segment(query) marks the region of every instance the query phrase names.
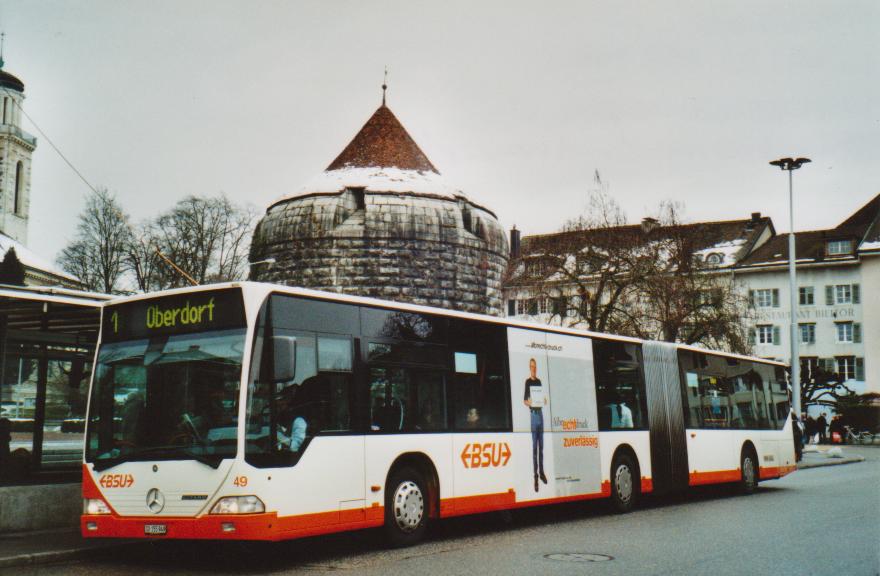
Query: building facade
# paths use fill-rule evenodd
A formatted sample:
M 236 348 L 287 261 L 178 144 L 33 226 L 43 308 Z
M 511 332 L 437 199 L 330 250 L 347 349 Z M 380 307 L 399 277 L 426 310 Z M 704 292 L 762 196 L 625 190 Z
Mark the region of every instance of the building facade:
M 880 194 L 832 229 L 796 233 L 799 358 L 807 378 L 820 368 L 827 373 L 838 374 L 849 388 L 858 393 L 880 392 L 880 294 L 875 287 L 880 286 Z M 790 361 L 790 312 L 788 262 L 788 234 L 777 235 L 771 221 L 755 213 L 751 221 L 710 222 L 691 225 L 699 230 L 695 252 L 715 267 L 709 272 L 729 277 L 748 300 L 750 311 L 743 314 L 754 355 L 786 362 Z M 543 255 L 553 250 L 567 233 L 519 238 L 514 230 L 512 245 L 521 245 L 520 253 L 512 261 L 504 291 L 508 315 L 543 322 L 578 325 L 558 313 L 559 305 L 546 295 L 546 286 L 557 284 L 556 291 L 566 297 L 574 297 L 573 283 L 563 278 L 549 277 L 539 264 Z M 632 225 L 615 229 L 622 234 L 635 229 Z
M 384 103 L 326 170 L 293 195 L 278 200 L 270 206 L 254 232 L 250 258 L 252 279 L 356 295 L 377 297 L 456 310 L 500 315 L 502 308 L 501 284 L 507 265 L 507 239 L 493 212 L 468 198 L 464 193 L 448 184 Z
M 796 233 L 797 285 L 797 334 L 802 372 L 808 377 L 818 369 L 839 375 L 846 385 L 857 392 L 880 392 L 880 367 L 874 366 L 880 359 L 880 296 L 876 289 L 878 258 L 880 254 L 880 194 L 834 228 Z M 735 275 L 748 292 L 754 313 L 751 323 L 755 355 L 790 362 L 790 324 L 791 320 L 788 262 L 788 235 L 777 235 L 752 252 L 737 265 Z

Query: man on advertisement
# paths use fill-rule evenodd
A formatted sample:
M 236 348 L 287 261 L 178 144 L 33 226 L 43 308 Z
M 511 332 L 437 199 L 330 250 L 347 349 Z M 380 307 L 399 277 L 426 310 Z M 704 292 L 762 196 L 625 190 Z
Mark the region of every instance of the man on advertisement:
M 535 358 L 530 358 L 529 363 L 530 376 L 525 380 L 524 401 L 525 406 L 529 408 L 530 414 L 532 441 L 534 484 L 535 493 L 539 491 L 539 480 L 547 485 L 547 479 L 544 472 L 543 459 L 543 452 L 544 444 L 543 435 L 544 431 L 543 406 L 550 403 L 544 392 L 542 382 L 537 376 L 537 364 Z

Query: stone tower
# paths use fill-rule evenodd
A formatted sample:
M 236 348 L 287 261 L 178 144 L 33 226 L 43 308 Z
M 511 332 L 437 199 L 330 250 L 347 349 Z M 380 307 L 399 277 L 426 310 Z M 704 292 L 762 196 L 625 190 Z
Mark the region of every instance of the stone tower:
M 500 315 L 502 311 L 501 283 L 508 255 L 506 236 L 493 213 L 448 184 L 384 102 L 332 164 L 297 193 L 272 203 L 255 231 L 251 248 L 251 279 L 358 295 L 369 296 L 464 311 Z
M 0 121 L 0 232 L 23 244 L 27 244 L 28 219 L 30 191 L 31 158 L 36 145 L 36 138 L 21 129 L 21 108 L 24 98 L 24 85 L 21 80 L 4 70 L 2 56 L 0 56 Z

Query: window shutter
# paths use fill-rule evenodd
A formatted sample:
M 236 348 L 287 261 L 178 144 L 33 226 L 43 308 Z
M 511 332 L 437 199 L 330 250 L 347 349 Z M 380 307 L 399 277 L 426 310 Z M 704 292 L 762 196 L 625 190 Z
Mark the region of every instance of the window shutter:
M 772 292 L 772 306 L 774 307 L 778 307 L 780 306 L 779 295 L 779 289 L 773 289 Z
M 749 306 L 752 308 L 756 307 L 755 306 L 755 290 L 749 290 L 748 293 Z
M 860 288 L 859 284 L 853 284 L 852 287 L 852 303 L 857 304 L 861 303 L 860 302 Z
M 825 287 L 826 291 L 826 305 L 830 305 L 829 306 L 834 304 L 834 292 L 833 294 L 834 287 L 832 286 L 827 286 Z
M 756 343 L 756 329 L 753 328 L 749 330 L 748 335 L 748 341 L 749 345 L 754 346 Z
M 864 358 L 857 357 L 855 360 L 855 379 L 861 381 L 865 381 L 865 375 Z
M 514 299 L 509 299 L 508 302 L 508 316 L 515 316 L 516 314 L 516 300 Z
M 779 326 L 773 326 L 773 344 L 775 345 L 779 345 L 780 343 L 780 330 Z
M 862 339 L 861 328 L 861 323 L 853 323 L 852 327 L 853 331 L 853 343 L 861 343 Z

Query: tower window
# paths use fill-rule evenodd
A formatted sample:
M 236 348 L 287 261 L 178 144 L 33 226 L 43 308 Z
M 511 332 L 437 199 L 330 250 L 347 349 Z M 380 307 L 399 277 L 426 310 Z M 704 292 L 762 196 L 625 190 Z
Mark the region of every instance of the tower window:
M 6 124 L 7 122 L 8 100 L 10 99 L 8 97 L 4 97 L 3 104 L 3 124 Z
M 16 166 L 14 197 L 14 214 L 20 214 L 21 210 L 22 182 L 23 162 L 19 161 Z
M 350 189 L 355 200 L 356 210 L 365 210 L 365 188 L 361 187 L 359 188 L 352 188 Z

